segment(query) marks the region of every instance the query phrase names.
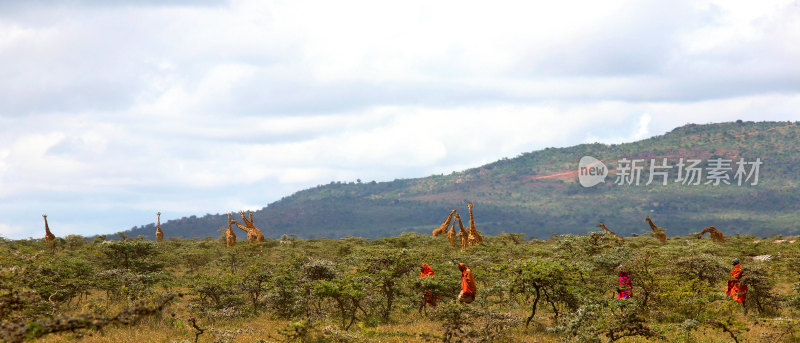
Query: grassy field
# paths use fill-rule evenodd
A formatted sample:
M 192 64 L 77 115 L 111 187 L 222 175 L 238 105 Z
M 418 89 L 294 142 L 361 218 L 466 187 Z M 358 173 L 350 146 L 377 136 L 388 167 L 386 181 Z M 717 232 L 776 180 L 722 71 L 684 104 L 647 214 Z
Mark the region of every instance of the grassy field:
M 31 338 L 44 342 L 195 342 L 193 319 L 202 330 L 197 342 L 427 342 L 432 341 L 461 342 L 646 342 L 653 341 L 690 342 L 800 342 L 800 246 L 795 237 L 732 236 L 722 244 L 689 236 L 671 237 L 664 244 L 649 236 L 627 237 L 622 241 L 601 233 L 555 236 L 547 240 L 527 240 L 521 235 L 486 236 L 483 244 L 461 251 L 450 247 L 446 238 L 411 234 L 373 240 L 351 237 L 337 240 L 289 239 L 259 243 L 240 243 L 228 249 L 221 240 L 169 240 L 159 243 L 137 239 L 109 242 L 90 242 L 73 236 L 58 240 L 53 249 L 41 240 L 0 240 L 0 300 L 3 338 L 10 342 Z M 749 289 L 746 309 L 723 295 L 731 258 L 740 257 Z M 478 299 L 469 305 L 455 302 L 460 287 L 459 261 L 472 267 L 478 286 Z M 633 299 L 615 299 L 616 269 L 621 263 L 633 278 Z M 439 297 L 437 307 L 427 306 L 422 313 L 417 312 L 425 290 Z M 420 263 L 430 263 L 437 275 L 420 279 Z M 175 295 L 159 311 L 149 311 L 170 295 Z M 81 328 L 87 323 L 99 328 Z

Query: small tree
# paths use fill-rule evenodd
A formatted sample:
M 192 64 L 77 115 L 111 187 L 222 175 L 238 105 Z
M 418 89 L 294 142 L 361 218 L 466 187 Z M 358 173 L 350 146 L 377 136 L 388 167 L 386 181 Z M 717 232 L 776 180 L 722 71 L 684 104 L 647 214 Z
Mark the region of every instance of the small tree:
M 154 272 L 162 270 L 165 264 L 158 259 L 159 252 L 156 243 L 151 241 L 137 240 L 125 240 L 122 241 L 104 245 L 102 251 L 106 257 L 106 264 L 114 268 L 120 268 L 139 273 L 144 272 Z
M 392 311 L 396 296 L 400 293 L 400 285 L 403 278 L 417 268 L 418 264 L 406 252 L 384 252 L 381 254 L 369 255 L 358 262 L 360 266 L 359 271 L 369 276 L 373 284 L 382 296 L 385 303 L 381 311 L 381 318 L 387 322 Z
M 238 280 L 231 276 L 213 276 L 202 274 L 195 274 L 192 278 L 191 288 L 198 297 L 192 300 L 192 301 L 199 312 L 207 316 L 215 314 L 215 310 L 227 310 L 222 315 L 228 317 L 241 314 L 234 310 L 244 303 L 240 296 L 241 291 L 238 287 Z
M 364 315 L 368 315 L 361 305 L 361 300 L 365 295 L 366 284 L 370 281 L 362 277 L 353 277 L 349 275 L 343 275 L 330 280 L 319 280 L 315 282 L 313 294 L 321 298 L 329 298 L 334 300 L 341 320 L 341 328 L 348 331 L 357 318 L 357 311 L 360 310 Z
M 530 259 L 522 262 L 517 266 L 511 288 L 511 293 L 524 295 L 528 299 L 533 296 L 530 315 L 526 320 L 526 327 L 535 316 L 540 299 L 550 304 L 555 316 L 559 317 L 558 303 L 563 304 L 573 309 L 578 307 L 578 300 L 572 289 L 572 277 L 574 270 L 568 270 L 563 261 L 556 261 L 552 259 L 542 258 L 544 259 Z
M 269 282 L 272 276 L 272 272 L 266 269 L 265 265 L 262 264 L 258 265 L 253 265 L 249 266 L 240 284 L 241 289 L 247 294 L 253 308 L 254 313 L 258 313 L 259 309 L 263 303 L 262 297 L 269 290 Z
M 745 305 L 748 310 L 753 309 L 757 310 L 759 314 L 778 314 L 780 307 L 780 297 L 774 293 L 773 289 L 776 283 L 775 278 L 769 276 L 767 270 L 757 265 L 752 265 L 743 269 L 744 275 L 740 281 L 740 283 L 747 286 L 747 296 L 745 301 Z

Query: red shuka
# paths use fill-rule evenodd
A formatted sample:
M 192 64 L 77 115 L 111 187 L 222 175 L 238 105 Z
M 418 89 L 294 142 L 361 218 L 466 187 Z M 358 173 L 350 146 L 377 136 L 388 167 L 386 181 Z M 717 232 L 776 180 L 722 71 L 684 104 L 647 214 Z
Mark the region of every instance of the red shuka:
M 430 267 L 427 263 L 423 263 L 422 266 L 420 277 L 421 278 L 428 276 L 433 276 L 434 274 L 432 267 Z
M 733 299 L 739 303 L 743 303 L 745 301 L 747 292 L 747 285 L 740 285 L 739 280 L 743 275 L 742 268 L 740 264 L 736 264 L 730 272 L 732 280 L 727 280 L 726 291 L 726 296 L 730 296 Z
M 461 275 L 461 286 L 463 294 L 470 294 L 474 296 L 476 295 L 476 286 L 473 274 L 471 269 L 467 267 L 462 263 L 460 263 L 459 266 L 462 272 Z
M 438 299 L 438 296 L 432 294 L 428 289 L 424 291 L 425 298 L 425 302 L 430 304 L 435 307 Z M 427 276 L 431 276 L 435 275 L 433 269 L 426 263 L 422 263 L 420 278 L 423 278 Z

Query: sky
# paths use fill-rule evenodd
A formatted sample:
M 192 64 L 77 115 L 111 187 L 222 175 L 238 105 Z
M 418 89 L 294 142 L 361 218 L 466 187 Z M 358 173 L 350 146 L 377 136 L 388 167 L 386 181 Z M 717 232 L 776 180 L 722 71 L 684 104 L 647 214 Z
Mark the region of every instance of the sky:
M 800 120 L 800 1 L 771 0 L 759 1 L 550 1 L 546 2 L 466 1 L 219 1 L 34 0 L 0 2 L 0 236 L 15 239 L 43 236 L 43 213 L 55 235 L 112 233 L 155 221 L 158 210 L 163 221 L 188 216 L 260 208 L 300 190 L 333 181 L 387 181 L 458 171 L 534 150 L 593 142 L 616 143 L 633 141 L 665 133 L 683 124 L 747 120 Z

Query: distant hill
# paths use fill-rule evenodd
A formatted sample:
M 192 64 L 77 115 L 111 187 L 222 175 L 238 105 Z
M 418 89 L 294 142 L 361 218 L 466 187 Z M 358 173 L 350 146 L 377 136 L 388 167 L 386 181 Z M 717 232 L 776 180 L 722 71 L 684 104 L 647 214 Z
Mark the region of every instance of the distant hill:
M 457 208 L 468 226 L 467 201 L 473 202 L 477 228 L 487 234 L 522 233 L 544 239 L 552 234 L 581 233 L 600 230 L 596 225 L 601 221 L 620 235 L 641 234 L 651 231 L 643 218 L 648 215 L 670 235 L 685 235 L 713 225 L 727 234 L 737 233 L 764 236 L 775 234 L 800 235 L 800 122 L 740 122 L 682 126 L 666 134 L 635 142 L 615 145 L 583 144 L 565 148 L 552 148 L 526 153 L 460 172 L 387 182 L 351 183 L 334 182 L 297 192 L 255 212 L 256 225 L 269 237 L 276 238 L 286 233 L 306 238 L 357 236 L 371 238 L 391 236 L 408 231 L 428 233 L 443 221 L 451 209 Z M 758 185 L 730 185 L 686 185 L 676 182 L 678 161 L 680 157 L 701 159 L 704 168 L 709 160 L 720 158 L 734 160 L 728 177 L 733 178 L 740 157 L 749 162 L 761 158 Z M 225 213 L 167 221 L 161 225 L 167 237 L 217 237 L 219 227 L 227 226 Z M 611 169 L 606 182 L 591 188 L 584 188 L 577 181 L 578 162 L 582 156 L 592 156 L 601 160 Z M 648 160 L 639 186 L 615 185 L 617 162 L 622 158 Z M 648 164 L 652 157 L 660 164 L 664 157 L 672 167 L 668 185 L 662 186 L 658 176 L 652 185 L 644 186 L 649 176 Z M 126 231 L 129 236 L 145 235 L 154 238 L 155 224 L 149 224 Z

